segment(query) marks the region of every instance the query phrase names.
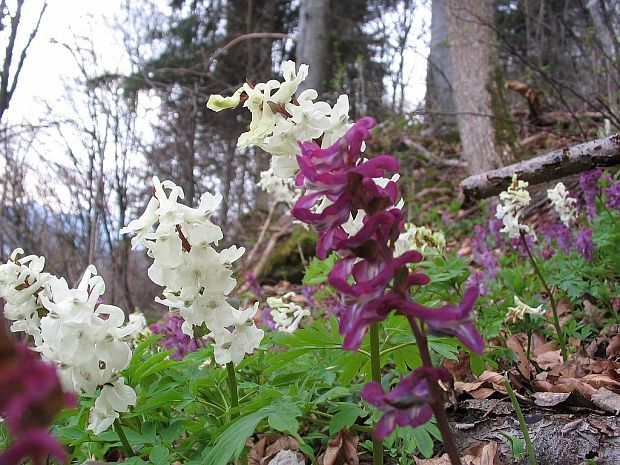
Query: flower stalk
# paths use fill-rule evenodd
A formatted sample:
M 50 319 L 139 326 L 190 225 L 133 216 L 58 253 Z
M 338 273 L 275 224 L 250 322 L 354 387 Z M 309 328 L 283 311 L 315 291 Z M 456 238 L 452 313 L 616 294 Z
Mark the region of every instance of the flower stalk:
M 228 362 L 226 365 L 227 379 L 229 387 L 230 394 L 231 400 L 231 406 L 234 410 L 234 408 L 238 407 L 239 403 L 238 392 L 238 388 L 234 364 L 232 362 Z M 237 415 L 233 415 L 233 417 Z
M 503 382 L 506 389 L 510 398 L 513 408 L 514 409 L 518 419 L 521 431 L 523 435 L 528 455 L 530 465 L 537 465 L 536 457 L 532 442 L 529 433 L 528 428 L 513 389 L 510 383 L 506 374 Z
M 563 361 L 566 362 L 568 358 L 568 353 L 564 336 L 559 320 L 557 309 L 557 305 L 553 294 L 534 258 L 526 239 L 524 232 L 520 231 L 521 240 L 527 255 L 535 271 L 548 295 L 553 317 L 553 322 L 559 342 Z
M 379 330 L 380 323 L 375 323 L 370 326 L 370 347 L 371 375 L 373 382 L 381 384 L 381 372 Z M 383 465 L 383 441 L 373 437 L 373 465 Z
M 431 395 L 430 404 L 437 422 L 437 426 L 440 431 L 446 451 L 452 465 L 461 465 L 461 460 L 447 417 L 445 410 L 444 394 L 436 380 L 429 380 L 429 388 Z M 426 336 L 419 326 L 415 318 L 408 318 L 413 333 L 415 338 L 424 367 L 433 369 L 433 366 L 428 347 L 428 341 Z
M 120 419 L 117 417 L 114 421 L 114 428 L 119 438 L 126 455 L 130 457 L 134 456 L 134 452 L 124 432 Z

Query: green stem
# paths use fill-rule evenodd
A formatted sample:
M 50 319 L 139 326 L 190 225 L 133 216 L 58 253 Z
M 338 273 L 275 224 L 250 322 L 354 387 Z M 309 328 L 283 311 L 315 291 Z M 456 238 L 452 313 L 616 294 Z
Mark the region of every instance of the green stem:
M 128 458 L 134 456 L 134 452 L 122 428 L 122 425 L 119 418 L 114 419 L 114 428 L 119 438 L 124 450 Z
M 226 365 L 227 376 L 230 393 L 231 401 L 231 409 L 237 408 L 239 403 L 238 396 L 238 389 L 235 370 L 234 364 L 232 362 L 228 362 Z M 234 417 L 237 415 L 233 415 L 233 419 Z
M 381 384 L 381 370 L 380 353 L 379 330 L 379 323 L 375 323 L 370 326 L 370 347 L 371 375 L 374 382 Z M 383 465 L 383 441 L 378 440 L 373 437 L 373 465 Z
M 620 226 L 612 213 L 607 206 L 605 202 L 601 199 L 601 204 L 603 205 L 604 209 L 608 215 L 610 219 L 614 225 L 616 229 L 620 229 Z
M 563 361 L 566 362 L 568 358 L 568 354 L 564 335 L 558 318 L 557 307 L 553 294 L 536 262 L 528 245 L 523 231 L 520 231 L 521 240 L 523 244 L 529 259 L 535 271 L 547 293 L 548 294 L 553 316 L 553 322 L 559 342 Z
M 429 401 L 437 422 L 437 426 L 441 433 L 445 448 L 452 465 L 461 465 L 461 461 L 452 432 L 449 425 L 445 409 L 444 394 L 437 381 L 428 380 L 428 384 L 431 397 Z M 433 366 L 428 347 L 428 342 L 426 337 L 413 317 L 408 317 L 408 319 L 418 345 L 420 356 L 425 367 L 433 368 Z
M 530 464 L 531 465 L 535 465 L 537 464 L 535 452 L 529 434 L 528 428 L 513 389 L 510 384 L 507 374 L 504 377 L 504 385 L 507 391 L 511 401 L 514 410 L 517 416 L 519 423 L 521 431 L 523 435 L 525 441 Z

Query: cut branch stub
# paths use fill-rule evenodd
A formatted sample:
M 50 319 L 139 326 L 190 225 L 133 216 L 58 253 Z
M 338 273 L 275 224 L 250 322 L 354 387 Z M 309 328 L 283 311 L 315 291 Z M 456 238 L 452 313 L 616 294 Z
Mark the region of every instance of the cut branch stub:
M 533 185 L 542 183 L 591 170 L 597 167 L 607 167 L 620 164 L 620 133 L 611 136 L 556 150 L 534 158 L 466 178 L 460 184 L 465 197 L 464 206 L 470 206 L 474 201 L 496 195 L 507 188 L 511 184 L 512 175 L 516 173 L 519 178 Z

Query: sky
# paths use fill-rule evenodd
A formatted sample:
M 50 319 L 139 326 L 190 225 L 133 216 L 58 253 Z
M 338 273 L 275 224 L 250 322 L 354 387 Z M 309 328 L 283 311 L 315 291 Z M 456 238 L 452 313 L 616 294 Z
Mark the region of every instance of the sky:
M 19 79 L 16 91 L 7 115 L 13 123 L 24 120 L 32 122 L 38 111 L 43 111 L 46 106 L 38 104 L 42 100 L 52 103 L 63 97 L 66 79 L 74 79 L 78 72 L 73 59 L 61 43 L 72 43 L 74 34 L 91 36 L 101 49 L 110 51 L 103 54 L 104 59 L 113 67 L 117 58 L 113 52 L 119 46 L 106 24 L 112 24 L 115 13 L 120 10 L 122 0 L 49 0 L 38 34 L 29 49 L 25 63 Z M 23 7 L 23 23 L 20 27 L 20 33 L 17 44 L 23 44 L 36 21 L 38 14 L 43 4 L 43 0 L 28 0 Z
M 79 72 L 71 53 L 61 44 L 73 45 L 75 36 L 85 36 L 91 38 L 96 49 L 100 54 L 100 67 L 112 71 L 130 69 L 123 52 L 124 48 L 118 35 L 114 34 L 115 16 L 121 12 L 122 0 L 48 0 L 48 6 L 43 18 L 39 31 L 30 48 L 11 104 L 4 117 L 11 125 L 36 124 L 49 118 L 50 108 L 55 119 L 67 118 L 72 111 L 67 102 L 67 88 L 78 78 Z M 414 109 L 425 95 L 426 57 L 427 52 L 426 38 L 414 37 L 406 54 L 405 77 L 408 81 L 406 109 Z M 42 160 L 54 160 L 67 165 L 66 148 L 63 140 L 53 131 L 47 131 L 44 137 L 39 137 L 33 145 L 34 156 L 29 156 L 28 160 L 34 171 L 44 166 Z M 17 43 L 17 50 L 21 50 L 36 22 L 44 0 L 29 0 L 24 3 L 23 16 Z M 416 11 L 414 31 L 430 26 L 430 9 L 422 5 Z M 68 202 L 66 190 L 60 203 Z M 9 7 L 14 10 L 14 1 L 8 0 Z M 39 173 L 41 179 L 45 178 L 45 173 Z M 150 118 L 157 112 L 151 111 Z M 0 42 L 4 39 L 0 33 Z M 413 31 L 412 36 L 419 35 Z

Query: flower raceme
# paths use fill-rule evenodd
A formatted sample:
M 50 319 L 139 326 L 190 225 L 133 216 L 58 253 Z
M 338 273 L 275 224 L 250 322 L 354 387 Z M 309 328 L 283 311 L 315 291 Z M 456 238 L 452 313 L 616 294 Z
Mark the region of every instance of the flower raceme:
M 215 342 L 215 357 L 218 364 L 237 363 L 258 348 L 264 332 L 257 328 L 252 320 L 258 308 L 238 310 L 228 303 L 227 297 L 236 285 L 231 265 L 242 256 L 246 249 L 233 246 L 218 252 L 213 248 L 223 237 L 222 229 L 210 220 L 222 199 L 221 195 L 203 194 L 196 209 L 177 202 L 184 197 L 183 190 L 171 181 L 160 182 L 158 178 L 153 177 L 154 195 L 150 200 L 142 216 L 130 222 L 127 227 L 121 229 L 121 233 L 133 233 L 132 248 L 142 245 L 147 249 L 147 254 L 154 260 L 147 273 L 153 282 L 163 287 L 163 298 L 156 298 L 157 302 L 167 306 L 172 312 L 180 314 L 183 320 L 181 331 L 193 338 L 195 328 L 205 326 L 210 331 L 209 335 Z
M 315 225 L 318 233 L 317 257 L 324 257 L 331 251 L 337 251 L 341 257 L 328 277 L 329 283 L 342 293 L 338 310 L 341 315 L 340 329 L 345 337 L 344 348 L 356 350 L 360 345 L 371 323 L 384 320 L 392 309 L 411 318 L 423 318 L 432 332 L 455 335 L 476 352 L 482 352 L 483 342 L 469 317 L 478 293 L 474 288 L 467 291 L 466 297 L 460 307 L 446 306 L 441 309 L 431 309 L 412 302 L 407 294 L 410 286 L 427 284 L 429 280 L 424 274 L 409 271 L 407 264 L 421 262 L 422 256 L 419 252 L 411 250 L 394 257 L 394 245 L 403 229 L 404 215 L 400 209 L 393 207 L 398 195 L 396 182 L 388 182 L 385 187 L 379 187 L 373 179 L 398 169 L 398 163 L 393 157 L 384 155 L 359 163 L 361 144 L 370 138 L 370 130 L 374 125 L 373 118 L 363 118 L 354 124 L 340 141 L 325 150 L 310 142 L 301 143 L 302 153 L 298 158 L 300 169 L 296 182 L 306 188 L 306 194 L 300 198 L 291 211 L 291 215 L 304 222 Z M 361 229 L 350 237 L 342 228 L 343 223 L 361 208 L 366 213 Z M 312 211 L 321 195 L 334 202 L 318 214 Z
M 135 403 L 135 393 L 132 388 L 125 385 L 120 373 L 130 363 L 132 335 L 140 328 L 138 323 L 125 324 L 125 314 L 119 307 L 99 303 L 106 285 L 92 264 L 87 268 L 77 288 L 70 288 L 65 279 L 43 272 L 45 258 L 33 256 L 19 257 L 24 251 L 16 249 L 6 264 L 0 265 L 0 296 L 6 300 L 5 317 L 12 321 L 11 331 L 22 331 L 33 337 L 36 351 L 40 352 L 43 359 L 56 364 L 63 387 L 75 393 L 94 396 L 99 388 L 110 384 L 115 387 L 98 396 L 87 426 L 97 434 L 108 428 L 119 415 Z M 125 399 L 123 403 L 110 404 L 105 401 L 106 396 L 119 396 Z

